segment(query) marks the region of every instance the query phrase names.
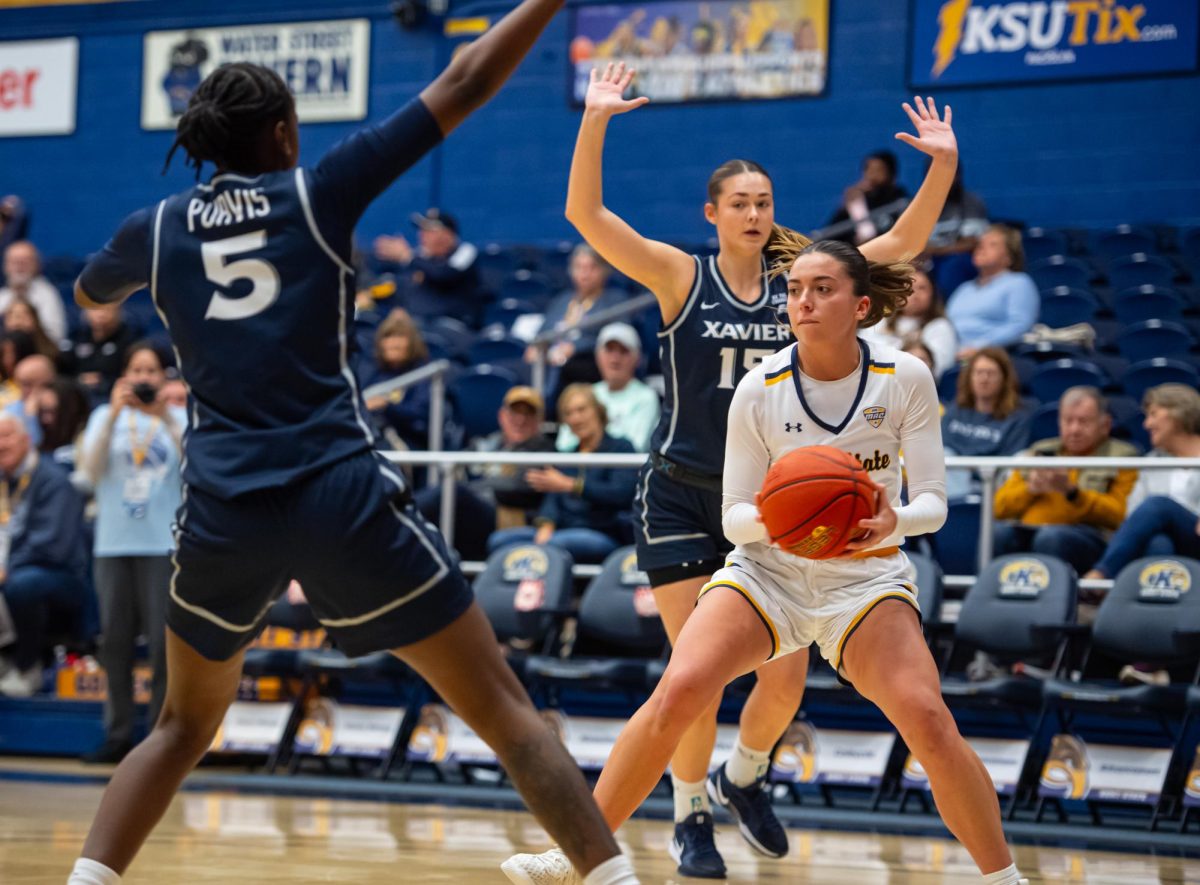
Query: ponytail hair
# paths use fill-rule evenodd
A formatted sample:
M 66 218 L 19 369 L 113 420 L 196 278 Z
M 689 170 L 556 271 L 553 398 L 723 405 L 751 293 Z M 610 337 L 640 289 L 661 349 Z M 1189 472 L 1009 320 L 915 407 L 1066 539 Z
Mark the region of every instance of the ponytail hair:
M 253 168 L 262 139 L 277 123 L 294 115 L 294 102 L 288 88 L 278 74 L 266 67 L 245 62 L 236 62 L 219 67 L 206 77 L 193 94 L 177 125 L 177 134 L 164 162 L 163 173 L 167 170 L 177 149 L 182 147 L 187 157 L 187 165 L 195 168 L 197 180 L 204 162 L 212 162 L 220 168 L 249 172 L 261 171 Z
M 871 327 L 883 319 L 900 313 L 912 292 L 914 267 L 908 262 L 884 263 L 870 261 L 853 245 L 834 240 L 809 241 L 800 234 L 790 231 L 788 236 L 777 244 L 773 250 L 775 259 L 771 272 L 775 277 L 789 272 L 796 259 L 805 254 L 825 254 L 837 260 L 845 269 L 852 282 L 854 295 L 869 297 L 872 305 L 866 317 L 858 323 L 859 328 Z

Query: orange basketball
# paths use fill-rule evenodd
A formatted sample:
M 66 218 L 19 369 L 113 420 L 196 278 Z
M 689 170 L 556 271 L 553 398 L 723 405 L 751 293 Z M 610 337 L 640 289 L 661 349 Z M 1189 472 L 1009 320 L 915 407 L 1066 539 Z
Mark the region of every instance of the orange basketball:
M 772 542 L 798 556 L 811 559 L 829 559 L 843 554 L 846 544 L 859 534 L 858 521 L 875 515 L 875 490 L 857 458 L 831 446 L 814 446 L 792 450 L 770 466 L 758 498 L 758 504 L 763 521 Z

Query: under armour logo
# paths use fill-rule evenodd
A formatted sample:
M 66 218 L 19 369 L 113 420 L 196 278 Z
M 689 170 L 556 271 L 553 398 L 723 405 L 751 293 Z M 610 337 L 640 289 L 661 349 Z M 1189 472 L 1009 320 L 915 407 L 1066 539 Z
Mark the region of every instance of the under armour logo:
M 785 422 L 785 432 L 800 432 L 802 428 L 801 422 L 791 423 L 793 422 Z

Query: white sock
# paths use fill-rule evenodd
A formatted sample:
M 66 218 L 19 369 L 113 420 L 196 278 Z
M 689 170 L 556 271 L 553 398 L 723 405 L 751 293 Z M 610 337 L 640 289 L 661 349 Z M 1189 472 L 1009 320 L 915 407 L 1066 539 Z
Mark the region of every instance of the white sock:
M 684 781 L 672 774 L 672 781 L 676 824 L 682 822 L 691 814 L 697 812 L 711 812 L 711 808 L 706 790 L 706 780 L 693 783 Z
M 622 854 L 618 854 L 592 869 L 583 880 L 584 885 L 638 885 L 638 880 L 635 875 L 629 858 Z
M 767 773 L 770 762 L 770 750 L 760 751 L 746 747 L 738 737 L 731 755 L 725 766 L 725 775 L 735 786 L 742 787 L 748 786 Z
M 1021 877 L 1014 863 L 1003 869 L 989 874 L 984 874 L 982 878 L 984 885 L 1020 885 L 1021 881 Z
M 102 863 L 90 859 L 80 858 L 76 862 L 73 870 L 66 885 L 119 885 L 120 877 L 117 873 Z

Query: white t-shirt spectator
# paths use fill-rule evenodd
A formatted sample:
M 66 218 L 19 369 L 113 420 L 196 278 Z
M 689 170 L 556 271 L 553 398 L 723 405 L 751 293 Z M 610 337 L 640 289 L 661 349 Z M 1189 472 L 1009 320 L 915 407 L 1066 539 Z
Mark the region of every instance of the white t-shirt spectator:
M 67 341 L 67 325 L 63 300 L 58 290 L 44 276 L 38 276 L 31 281 L 25 299 L 36 311 L 43 329 L 49 338 L 61 346 Z M 16 296 L 12 289 L 6 286 L 0 289 L 0 314 L 6 312 Z

